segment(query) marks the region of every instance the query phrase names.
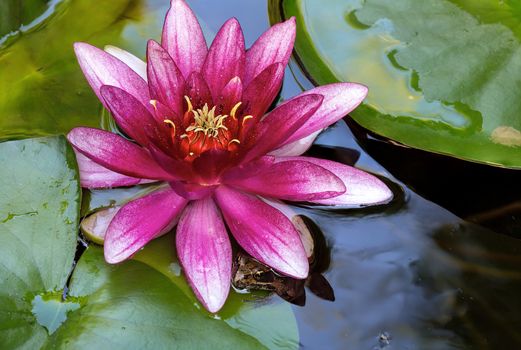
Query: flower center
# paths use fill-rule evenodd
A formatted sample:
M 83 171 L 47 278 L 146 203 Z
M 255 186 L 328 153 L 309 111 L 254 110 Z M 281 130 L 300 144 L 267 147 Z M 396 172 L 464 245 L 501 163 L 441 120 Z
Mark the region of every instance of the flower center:
M 188 109 L 187 113 L 193 112 L 194 120 L 193 124 L 186 128 L 186 133 L 180 136 L 182 138 L 188 137 L 190 132 L 197 133 L 202 133 L 206 136 L 218 138 L 220 131 L 228 131 L 228 128 L 224 124 L 225 119 L 228 118 L 228 115 L 215 115 L 216 106 L 213 106 L 210 110 L 207 103 L 205 103 L 202 109 L 193 109 L 192 105 L 189 98 L 186 95 L 185 98 L 188 104 Z
M 217 113 L 217 106 L 209 107 L 206 102 L 201 108 L 194 108 L 189 96 L 184 96 L 187 108 L 181 123 L 185 129 L 183 134 L 176 134 L 176 126 L 172 120 L 168 119 L 163 120 L 171 129 L 171 135 L 173 140 L 177 139 L 179 143 L 179 148 L 182 157 L 189 161 L 194 159 L 204 152 L 211 149 L 219 149 L 229 151 L 235 150 L 240 143 L 238 131 L 239 122 L 237 119 L 236 114 L 242 102 L 237 103 L 230 109 L 228 114 L 224 114 Z M 253 117 L 247 116 L 246 120 Z

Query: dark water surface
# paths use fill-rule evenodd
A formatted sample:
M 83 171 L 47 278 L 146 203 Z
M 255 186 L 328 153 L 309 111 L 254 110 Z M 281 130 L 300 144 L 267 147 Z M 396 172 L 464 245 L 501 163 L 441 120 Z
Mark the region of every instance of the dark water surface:
M 333 302 L 325 301 L 308 292 L 305 307 L 293 307 L 299 327 L 301 348 L 310 349 L 521 349 L 521 248 L 519 218 L 519 176 L 515 173 L 410 151 L 376 139 L 351 122 L 341 122 L 322 134 L 310 154 L 349 163 L 387 178 L 397 197 L 387 206 L 368 209 L 333 210 L 328 208 L 299 206 L 296 210 L 315 221 L 325 234 L 331 260 L 324 275 L 333 287 L 337 299 Z M 44 29 L 20 34 L 18 41 L 7 41 L 0 50 L 0 63 L 6 64 L 12 55 L 34 54 L 12 69 L 21 69 L 17 74 L 12 73 L 0 83 L 0 139 L 66 132 L 75 125 L 99 125 L 100 106 L 79 75 L 79 69 L 72 59 L 71 41 L 85 40 L 99 45 L 117 44 L 143 57 L 147 37 L 158 39 L 163 17 L 168 7 L 168 0 L 155 0 L 102 2 L 101 8 L 115 13 L 98 13 L 104 23 L 102 32 L 90 32 L 85 28 L 93 19 L 79 10 L 84 6 L 99 6 L 82 0 L 58 2 L 56 13 L 49 15 L 49 20 L 62 21 L 73 14 L 75 5 L 81 15 L 75 18 L 78 35 L 73 32 L 48 34 Z M 242 24 L 248 47 L 269 25 L 268 4 L 261 0 L 228 0 L 224 1 L 190 0 L 190 4 L 201 20 L 207 38 L 211 39 L 226 19 L 235 15 Z M 287 70 L 281 97 L 285 99 L 313 86 L 293 60 Z M 43 33 L 64 43 L 53 43 L 58 50 L 52 58 L 30 40 Z M 474 223 L 464 221 L 454 214 L 415 193 L 413 189 Z M 35 70 L 26 64 L 44 62 Z

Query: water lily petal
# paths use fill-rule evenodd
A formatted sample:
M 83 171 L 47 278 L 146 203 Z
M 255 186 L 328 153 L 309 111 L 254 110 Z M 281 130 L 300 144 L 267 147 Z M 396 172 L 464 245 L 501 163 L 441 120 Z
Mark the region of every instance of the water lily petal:
M 89 44 L 76 42 L 74 45 L 75 52 L 82 70 L 87 80 L 100 100 L 104 102 L 100 92 L 101 85 L 109 85 L 119 87 L 135 97 L 146 106 L 150 99 L 146 81 L 122 61 L 110 54 Z
M 230 242 L 220 211 L 210 196 L 206 198 L 190 202 L 181 216 L 176 233 L 176 244 L 178 257 L 191 287 L 198 298 L 207 310 L 213 313 L 221 309 L 229 293 L 230 287 L 232 264 L 232 251 Z
M 284 66 L 280 63 L 275 63 L 269 66 L 256 76 L 246 88 L 243 95 L 243 115 L 251 115 L 255 117 L 261 117 L 268 109 L 277 95 L 282 85 L 284 74 Z
M 303 138 L 287 144 L 269 153 L 269 155 L 282 157 L 283 156 L 298 156 L 306 152 L 311 146 L 322 130 L 319 130 Z
M 113 133 L 98 129 L 82 127 L 72 129 L 67 136 L 70 143 L 80 152 L 95 162 L 111 170 L 131 177 L 144 178 L 158 180 L 175 180 L 175 178 L 164 170 L 153 160 L 145 149 Z
M 234 77 L 228 82 L 222 90 L 219 98 L 216 104 L 222 106 L 223 113 L 229 113 L 236 104 L 242 100 L 243 87 L 241 79 L 238 77 Z
M 114 172 L 98 164 L 74 149 L 79 170 L 80 176 L 80 183 L 81 187 L 90 189 L 99 188 L 107 188 L 138 185 L 142 183 L 153 182 L 154 180 L 139 179 Z
M 383 204 L 389 202 L 393 197 L 392 191 L 379 179 L 373 175 L 353 167 L 332 161 L 309 157 L 288 157 L 286 158 L 277 158 L 278 161 L 303 160 L 320 166 L 332 172 L 344 182 L 346 189 L 345 193 L 338 196 L 327 199 L 312 200 L 312 202 L 328 205 L 340 205 L 351 206 Z
M 181 72 L 168 53 L 163 47 L 153 40 L 149 40 L 147 48 L 147 68 L 148 80 L 150 91 L 150 95 L 152 99 L 158 100 L 170 108 L 179 116 L 182 112 L 182 107 L 184 87 L 184 79 Z
M 168 126 L 163 123 L 159 124 L 153 115 L 149 112 L 147 108 L 131 95 L 119 88 L 105 85 L 101 87 L 100 92 L 119 127 L 129 136 L 134 140 L 143 146 L 147 146 L 151 141 L 167 149 L 171 147 L 171 139 L 169 135 L 169 131 Z
M 217 202 L 223 213 L 225 220 L 233 235 L 242 248 L 256 259 L 285 275 L 300 279 L 307 278 L 309 266 L 305 251 L 298 233 L 292 223 L 281 212 L 254 196 L 234 190 L 225 186 L 221 186 L 216 190 L 215 195 Z
M 288 139 L 285 144 L 290 143 L 305 137 L 334 123 L 345 116 L 357 107 L 363 101 L 367 94 L 368 90 L 366 86 L 355 83 L 336 83 L 318 87 L 307 91 L 294 98 L 311 94 L 319 94 L 325 97 L 319 109 L 292 135 Z
M 235 169 L 227 173 L 223 181 L 227 184 L 241 189 L 250 192 L 268 197 L 296 201 L 308 201 L 336 197 L 345 192 L 346 188 L 341 180 L 331 172 L 318 165 L 302 160 L 294 160 L 290 161 L 278 162 L 264 166 L 260 165 L 248 173 L 241 169 Z
M 147 80 L 146 67 L 146 63 L 138 57 L 127 51 L 112 45 L 107 45 L 104 47 L 104 51 L 119 59 L 128 66 L 146 81 Z
M 186 79 L 193 71 L 200 71 L 203 65 L 207 52 L 207 45 L 201 28 L 196 17 L 184 0 L 172 0 L 170 8 L 166 16 L 162 33 L 161 45 L 165 48 L 170 55 Z
M 279 106 L 265 116 L 263 120 L 255 125 L 251 131 L 247 141 L 248 146 L 251 147 L 247 152 L 244 161 L 252 160 L 269 152 L 285 144 L 287 139 L 304 123 L 312 116 L 321 105 L 323 98 L 321 95 L 311 94 L 295 98 L 290 101 Z
M 193 72 L 186 81 L 185 88 L 185 95 L 189 97 L 194 108 L 202 108 L 205 103 L 212 104 L 212 96 L 209 88 L 201 73 L 197 72 Z
M 125 204 L 118 212 L 110 224 L 105 235 L 104 250 L 105 258 L 108 263 L 117 263 L 127 259 L 135 253 L 166 228 L 171 226 L 187 203 L 185 199 L 179 196 L 169 188 L 155 191 L 149 194 Z
M 214 99 L 217 99 L 223 88 L 233 77 L 237 76 L 241 77 L 244 70 L 245 51 L 243 34 L 239 23 L 234 17 L 225 22 L 217 34 L 210 48 L 202 69 L 203 75 L 209 87 Z
M 274 63 L 281 63 L 284 68 L 286 66 L 291 55 L 296 35 L 296 27 L 295 18 L 293 17 L 286 21 L 273 26 L 260 36 L 247 52 L 244 77 L 245 86 L 249 84 L 255 77 L 267 67 Z

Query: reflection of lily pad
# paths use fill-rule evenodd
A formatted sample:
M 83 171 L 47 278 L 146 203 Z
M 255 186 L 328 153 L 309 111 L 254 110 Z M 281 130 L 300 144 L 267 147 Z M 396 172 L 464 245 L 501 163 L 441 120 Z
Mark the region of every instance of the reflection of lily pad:
M 371 87 L 365 105 L 352 113 L 353 118 L 363 126 L 381 135 L 413 147 L 479 162 L 521 169 L 521 119 L 519 115 L 521 108 L 521 47 L 518 34 L 521 23 L 519 5 L 513 1 L 453 0 L 424 1 L 408 0 L 332 0 L 325 4 L 317 0 L 283 0 L 284 16 L 297 15 L 299 32 L 297 38 L 296 50 L 304 66 L 314 79 L 320 84 L 340 80 L 358 81 Z

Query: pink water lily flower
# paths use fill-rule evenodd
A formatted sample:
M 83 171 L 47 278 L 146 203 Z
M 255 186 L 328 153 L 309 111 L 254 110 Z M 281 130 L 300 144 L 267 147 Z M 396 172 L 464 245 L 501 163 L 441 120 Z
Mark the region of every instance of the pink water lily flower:
M 134 185 L 145 182 L 160 181 L 166 184 L 153 192 L 129 202 L 118 211 L 106 229 L 104 248 L 107 263 L 118 263 L 129 258 L 154 238 L 176 226 L 177 253 L 185 274 L 195 294 L 208 311 L 215 312 L 222 307 L 229 293 L 232 267 L 232 250 L 228 230 L 247 253 L 282 274 L 300 279 L 307 278 L 308 261 L 298 233 L 292 223 L 270 200 L 277 199 L 339 205 L 368 205 L 387 202 L 393 195 L 382 182 L 370 174 L 336 162 L 302 156 L 320 131 L 340 119 L 360 104 L 367 94 L 366 86 L 353 83 L 339 83 L 319 87 L 288 100 L 266 114 L 281 87 L 284 71 L 291 54 L 295 37 L 295 22 L 293 18 L 270 28 L 246 51 L 240 24 L 233 18 L 225 22 L 208 49 L 195 15 L 183 0 L 172 0 L 165 22 L 160 44 L 152 40 L 148 42 L 146 63 L 126 51 L 112 47 L 101 50 L 85 43 L 75 43 L 75 51 L 84 74 L 99 99 L 112 114 L 120 129 L 132 140 L 107 131 L 84 127 L 74 128 L 67 137 L 77 152 L 82 186 L 88 188 L 103 188 Z

